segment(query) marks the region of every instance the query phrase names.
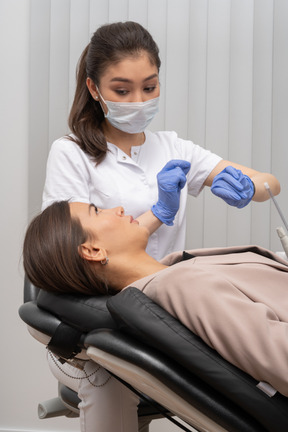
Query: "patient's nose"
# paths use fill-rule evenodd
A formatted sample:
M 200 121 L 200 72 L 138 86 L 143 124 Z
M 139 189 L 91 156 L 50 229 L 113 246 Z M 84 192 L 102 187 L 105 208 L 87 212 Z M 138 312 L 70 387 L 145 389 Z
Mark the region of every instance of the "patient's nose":
M 124 213 L 124 208 L 122 206 L 118 206 L 118 207 L 107 209 L 104 210 L 105 213 L 109 213 L 114 214 L 118 216 L 123 216 L 125 212 Z
M 121 206 L 115 208 L 115 213 L 119 216 L 123 216 L 124 214 L 124 208 Z

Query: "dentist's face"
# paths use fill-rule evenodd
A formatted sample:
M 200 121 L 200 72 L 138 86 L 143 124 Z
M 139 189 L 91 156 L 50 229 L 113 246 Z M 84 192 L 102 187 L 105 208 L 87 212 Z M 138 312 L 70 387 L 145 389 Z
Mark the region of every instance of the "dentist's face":
M 152 64 L 147 54 L 143 51 L 139 56 L 126 57 L 121 61 L 108 67 L 100 79 L 99 86 L 100 95 L 93 81 L 89 77 L 87 80 L 87 85 L 90 92 L 94 99 L 99 100 L 104 111 L 107 112 L 107 108 L 101 99 L 101 95 L 105 101 L 106 100 L 116 102 L 144 102 L 159 97 L 160 93 L 158 70 L 156 66 Z

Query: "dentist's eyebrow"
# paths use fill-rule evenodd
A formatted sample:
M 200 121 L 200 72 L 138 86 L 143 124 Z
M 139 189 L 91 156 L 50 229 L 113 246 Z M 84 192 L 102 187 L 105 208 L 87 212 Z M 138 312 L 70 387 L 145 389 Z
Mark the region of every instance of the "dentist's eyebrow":
M 110 82 L 116 82 L 114 81 L 119 82 L 132 83 L 132 82 L 131 80 L 119 77 L 116 77 L 112 78 Z
M 114 81 L 118 82 L 133 83 L 133 81 L 125 78 L 119 77 L 116 77 L 112 78 L 110 82 L 116 82 Z M 158 78 L 158 74 L 156 73 L 154 74 L 153 74 L 144 79 L 143 82 L 149 81 L 150 80 L 154 78 Z
M 146 81 L 148 81 L 154 78 L 158 78 L 158 74 L 156 73 L 153 74 L 144 79 L 144 83 Z

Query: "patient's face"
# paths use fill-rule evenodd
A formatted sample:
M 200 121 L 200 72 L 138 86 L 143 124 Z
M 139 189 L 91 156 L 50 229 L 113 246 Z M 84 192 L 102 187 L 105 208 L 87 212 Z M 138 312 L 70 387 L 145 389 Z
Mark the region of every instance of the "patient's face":
M 91 233 L 94 239 L 97 241 L 98 247 L 103 247 L 106 249 L 114 250 L 118 248 L 122 249 L 130 246 L 136 242 L 145 249 L 149 235 L 147 228 L 139 225 L 138 221 L 134 220 L 132 216 L 128 215 L 125 215 L 123 207 L 118 207 L 110 209 L 99 209 L 92 204 L 74 202 L 69 204 L 71 216 L 79 219 L 83 228 Z

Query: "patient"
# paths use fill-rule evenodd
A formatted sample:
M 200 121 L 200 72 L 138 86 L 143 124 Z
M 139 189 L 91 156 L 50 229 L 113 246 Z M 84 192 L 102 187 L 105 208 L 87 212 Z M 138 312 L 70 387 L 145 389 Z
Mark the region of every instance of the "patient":
M 260 381 L 266 381 L 286 397 L 288 396 L 288 263 L 267 250 L 255 246 L 213 249 L 203 249 L 170 254 L 159 263 L 145 252 L 149 231 L 130 216 L 125 214 L 122 207 L 104 210 L 88 204 L 63 201 L 51 205 L 32 221 L 26 233 L 23 254 L 26 274 L 32 283 L 45 290 L 62 293 L 85 293 L 90 295 L 113 294 L 131 285 L 141 290 L 200 337 L 228 361 Z

